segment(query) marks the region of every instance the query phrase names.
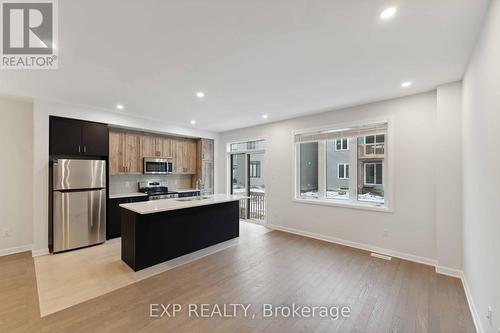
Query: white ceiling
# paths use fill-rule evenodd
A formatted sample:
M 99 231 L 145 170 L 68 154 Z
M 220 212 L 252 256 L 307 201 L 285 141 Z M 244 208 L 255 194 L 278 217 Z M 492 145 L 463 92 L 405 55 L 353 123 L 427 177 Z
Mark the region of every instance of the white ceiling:
M 341 107 L 431 90 L 440 84 L 461 79 L 490 0 L 233 0 L 72 0 L 59 2 L 59 69 L 50 71 L 0 71 L 0 93 L 59 101 L 113 110 L 116 103 L 125 104 L 124 113 L 155 120 L 188 125 L 191 119 L 197 119 L 196 127 L 208 130 L 223 131 Z M 380 22 L 379 13 L 390 4 L 398 7 L 398 14 L 389 22 Z M 401 89 L 400 83 L 406 80 L 414 81 L 410 89 Z M 199 89 L 207 94 L 203 100 L 197 99 L 195 95 Z M 261 114 L 270 114 L 267 120 L 262 119 Z

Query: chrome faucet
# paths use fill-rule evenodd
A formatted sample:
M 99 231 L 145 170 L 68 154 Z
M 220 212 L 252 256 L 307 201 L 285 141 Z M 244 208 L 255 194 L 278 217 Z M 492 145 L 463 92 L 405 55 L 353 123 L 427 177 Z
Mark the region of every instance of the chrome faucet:
M 202 194 L 201 191 L 202 193 L 203 184 L 201 179 L 199 179 L 201 178 L 197 179 L 196 184 L 196 189 L 198 192 L 197 196 L 199 200 L 200 199 L 201 199 Z

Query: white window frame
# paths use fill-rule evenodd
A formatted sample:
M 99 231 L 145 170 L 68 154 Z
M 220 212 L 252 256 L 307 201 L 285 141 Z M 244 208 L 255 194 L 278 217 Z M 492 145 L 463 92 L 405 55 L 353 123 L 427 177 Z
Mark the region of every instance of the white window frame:
M 363 139 L 364 147 L 363 147 L 365 155 L 369 156 L 370 155 L 378 155 L 376 154 L 377 146 L 379 145 L 383 145 L 384 147 L 384 153 L 385 151 L 385 143 L 386 139 L 384 135 L 384 141 L 382 142 L 377 142 L 377 135 L 369 135 L 364 137 Z M 372 143 L 368 143 L 366 142 L 366 138 L 372 136 L 374 137 L 374 142 Z M 372 149 L 373 153 L 369 154 L 367 152 L 367 148 L 368 146 L 373 147 Z
M 294 160 L 295 171 L 293 174 L 292 180 L 295 185 L 292 192 L 292 201 L 296 203 L 347 208 L 365 210 L 388 213 L 393 213 L 394 201 L 393 193 L 394 179 L 393 172 L 394 168 L 393 163 L 393 152 L 394 148 L 393 125 L 392 117 L 381 119 L 374 119 L 362 121 L 357 121 L 344 123 L 329 127 L 324 126 L 291 131 L 291 141 L 295 148 Z M 341 199 L 326 199 L 326 140 L 313 141 L 318 143 L 318 172 L 319 194 L 319 198 L 306 198 L 300 196 L 300 143 L 295 143 L 295 136 L 317 131 L 340 130 L 346 128 L 362 126 L 376 126 L 382 123 L 387 124 L 387 131 L 385 134 L 384 145 L 383 176 L 384 204 L 379 204 L 368 202 L 358 200 L 357 182 L 358 180 L 358 161 L 357 157 L 358 137 L 349 137 L 349 147 L 354 153 L 349 153 L 349 174 L 356 177 L 350 177 L 349 196 L 349 200 Z M 350 185 L 354 183 L 355 187 Z
M 250 171 L 249 169 L 250 174 L 249 177 L 252 178 L 261 178 L 261 161 L 250 161 L 249 163 Z
M 383 175 L 382 176 L 382 182 L 381 184 L 377 184 L 377 165 L 381 165 L 382 167 L 382 173 L 384 169 L 383 164 L 383 162 L 367 162 L 369 163 L 364 163 L 364 175 L 363 179 L 364 185 L 371 186 L 375 186 L 379 185 L 383 186 L 383 180 L 384 182 Z M 369 165 L 373 165 L 374 167 L 374 178 L 375 182 L 373 183 L 368 183 L 367 180 L 367 166 Z
M 349 149 L 349 138 L 342 138 L 338 139 L 335 139 L 334 146 L 335 144 L 335 151 L 348 151 Z M 338 149 L 337 146 L 337 142 L 340 141 L 341 141 L 341 149 Z M 344 139 L 346 142 L 346 148 L 343 148 Z
M 348 180 L 349 178 L 349 176 L 347 176 L 347 170 L 349 170 L 349 163 L 338 163 L 337 166 L 337 179 L 342 180 Z M 341 166 L 343 169 L 344 177 L 340 177 L 340 170 Z

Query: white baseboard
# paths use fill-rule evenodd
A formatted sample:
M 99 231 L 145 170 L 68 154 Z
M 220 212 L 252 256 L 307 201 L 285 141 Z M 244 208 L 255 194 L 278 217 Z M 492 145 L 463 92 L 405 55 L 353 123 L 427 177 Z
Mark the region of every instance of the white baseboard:
M 466 297 L 469 307 L 474 323 L 477 333 L 484 333 L 484 332 L 478 311 L 469 288 L 465 274 L 462 271 L 461 279 L 465 293 Z
M 44 249 L 32 250 L 32 257 L 37 257 L 45 255 L 48 255 L 49 253 L 49 249 L 47 248 Z
M 0 256 L 4 256 L 19 253 L 29 251 L 31 251 L 32 247 L 31 243 L 30 245 L 26 245 L 20 246 L 4 249 L 0 249 Z
M 451 268 L 437 265 L 436 268 L 436 273 L 460 279 L 462 279 L 463 273 L 463 271 L 461 270 Z
M 344 239 L 318 234 L 297 229 L 280 226 L 272 224 L 265 225 L 269 228 L 294 234 L 338 244 L 363 250 L 370 252 L 373 252 L 414 262 L 432 266 L 436 266 L 437 262 L 435 259 L 427 258 L 405 253 L 383 248 L 361 243 L 350 241 Z
M 484 333 L 478 312 L 474 302 L 464 274 L 462 270 L 439 266 L 437 260 L 414 255 L 361 243 L 350 241 L 338 238 L 314 233 L 292 228 L 271 224 L 266 224 L 268 228 L 307 237 L 342 245 L 363 250 L 370 252 L 374 252 L 385 255 L 395 257 L 406 260 L 435 267 L 436 273 L 458 278 L 462 281 L 463 286 L 469 307 L 477 333 Z

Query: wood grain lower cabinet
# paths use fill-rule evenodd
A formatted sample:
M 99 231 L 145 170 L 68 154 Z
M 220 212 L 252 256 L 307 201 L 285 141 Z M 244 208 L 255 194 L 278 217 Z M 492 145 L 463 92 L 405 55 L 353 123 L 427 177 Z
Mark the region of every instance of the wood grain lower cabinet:
M 112 130 L 109 134 L 109 149 L 110 153 L 109 158 L 109 175 L 130 174 L 142 174 L 142 135 L 132 132 L 125 132 Z

